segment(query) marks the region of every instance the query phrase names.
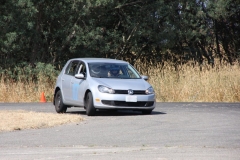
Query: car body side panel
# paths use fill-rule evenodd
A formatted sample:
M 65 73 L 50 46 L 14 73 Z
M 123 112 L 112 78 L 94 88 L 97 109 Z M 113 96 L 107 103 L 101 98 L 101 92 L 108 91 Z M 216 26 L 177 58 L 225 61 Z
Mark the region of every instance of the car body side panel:
M 83 79 L 78 79 L 74 77 L 73 77 L 71 81 L 72 85 L 72 91 L 71 95 L 72 101 L 71 101 L 74 106 L 84 106 L 84 97 L 85 93 L 88 88 L 88 85 L 87 80 Z
M 67 62 L 59 74 L 59 76 L 57 78 L 55 88 L 56 90 L 57 87 L 60 88 L 60 89 L 62 93 L 63 103 L 65 104 L 67 101 L 66 97 L 67 93 L 63 92 L 62 88 L 63 84 L 63 82 L 62 84 L 63 80 L 66 80 L 62 77 L 65 75 L 66 66 L 67 67 L 70 61 L 71 60 L 67 61 Z M 67 82 L 67 80 L 65 81 Z M 65 84 L 67 85 L 67 83 Z M 69 85 L 70 87 L 70 84 Z
M 61 77 L 61 81 L 62 85 L 61 87 L 63 98 L 64 96 L 64 100 L 65 102 L 63 103 L 67 103 L 71 101 L 72 100 L 71 93 L 72 93 L 71 88 L 71 82 L 72 76 L 71 76 L 64 74 L 65 75 Z

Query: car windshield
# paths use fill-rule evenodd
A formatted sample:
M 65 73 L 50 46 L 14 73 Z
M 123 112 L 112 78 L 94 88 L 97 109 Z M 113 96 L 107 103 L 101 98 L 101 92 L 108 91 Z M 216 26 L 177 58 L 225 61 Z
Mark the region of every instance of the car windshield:
M 141 78 L 137 71 L 129 64 L 119 63 L 102 63 L 96 62 L 98 63 L 88 63 L 90 76 L 92 77 L 103 78 L 111 78 L 128 79 L 137 79 Z

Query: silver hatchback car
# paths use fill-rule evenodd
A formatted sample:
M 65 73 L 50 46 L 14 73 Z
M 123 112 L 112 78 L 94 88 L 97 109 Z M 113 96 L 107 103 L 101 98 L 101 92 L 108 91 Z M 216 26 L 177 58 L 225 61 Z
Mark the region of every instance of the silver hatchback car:
M 155 95 L 153 87 L 146 81 L 149 78 L 146 76 L 141 76 L 132 65 L 127 62 L 120 60 L 111 59 L 103 58 L 77 58 L 68 60 L 68 61 L 60 73 L 57 79 L 54 94 L 54 101 L 53 101 L 57 113 L 65 113 L 68 107 L 85 107 L 87 116 L 94 116 L 97 109 L 109 109 L 120 110 L 124 109 L 129 110 L 136 110 L 140 111 L 144 114 L 150 114 L 155 107 Z

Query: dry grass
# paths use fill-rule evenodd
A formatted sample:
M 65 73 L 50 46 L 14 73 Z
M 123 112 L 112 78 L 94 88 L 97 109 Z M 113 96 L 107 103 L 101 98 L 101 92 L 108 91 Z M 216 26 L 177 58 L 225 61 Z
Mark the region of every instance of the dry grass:
M 160 66 L 153 67 L 151 72 L 148 72 L 150 78 L 149 82 L 154 86 L 158 101 L 169 102 L 240 102 L 240 67 L 239 65 L 219 67 L 212 69 L 205 67 L 201 72 L 199 68 L 195 68 L 186 65 L 182 67 L 180 71 L 176 72 L 171 68 L 165 68 L 161 71 L 159 70 Z
M 40 113 L 29 111 L 17 110 L 12 111 L 2 110 L 0 113 L 1 120 L 0 123 L 0 132 L 6 131 L 10 131 L 28 129 L 34 129 L 52 127 L 58 125 L 62 125 L 62 124 L 78 122 L 82 121 L 83 119 L 81 116 L 77 115 L 63 114 L 43 113 L 38 112 Z
M 201 72 L 198 67 L 193 68 L 192 66 L 188 65 L 182 65 L 177 73 L 174 68 L 169 65 L 159 66 L 161 65 L 152 65 L 151 67 L 147 66 L 147 70 L 141 70 L 141 68 L 136 68 L 143 74 L 149 76 L 149 81 L 153 86 L 157 95 L 157 101 L 164 102 L 240 102 L 240 65 L 237 64 L 232 66 L 217 66 L 211 70 L 208 66 L 203 66 L 203 70 Z M 4 83 L 3 78 L 0 81 L 0 102 L 39 102 L 41 94 L 43 91 L 48 102 L 52 101 L 55 82 L 51 81 L 47 81 L 42 77 L 38 83 L 32 81 L 26 82 L 13 82 L 9 81 Z
M 49 81 L 51 82 L 42 81 L 40 80 L 39 82 L 35 83 L 33 80 L 28 82 L 16 81 L 18 82 L 7 81 L 3 81 L 4 77 L 2 77 L 0 81 L 0 102 L 39 102 L 41 97 L 41 93 L 44 92 L 45 97 L 48 102 L 51 102 L 53 98 L 53 95 L 55 82 Z

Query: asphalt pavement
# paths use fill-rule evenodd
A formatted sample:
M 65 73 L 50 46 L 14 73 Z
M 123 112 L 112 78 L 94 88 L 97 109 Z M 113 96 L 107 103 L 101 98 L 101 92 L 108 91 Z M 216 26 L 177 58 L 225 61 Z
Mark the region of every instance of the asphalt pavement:
M 115 111 L 100 111 L 93 117 L 86 116 L 85 110 L 81 108 L 72 108 L 68 109 L 67 114 L 77 114 L 83 117 L 84 121 L 77 123 L 73 123 L 50 128 L 38 129 L 34 129 L 0 133 L 0 160 L 17 159 L 22 159 L 26 160 L 35 159 L 95 159 L 99 160 L 112 159 L 144 159 L 159 160 L 182 159 L 240 160 L 240 103 L 157 103 L 156 107 L 151 115 L 142 115 L 141 112 L 123 111 L 113 112 Z M 48 112 L 55 113 L 54 106 L 50 103 L 0 103 L 0 110 L 27 110 L 41 112 Z

